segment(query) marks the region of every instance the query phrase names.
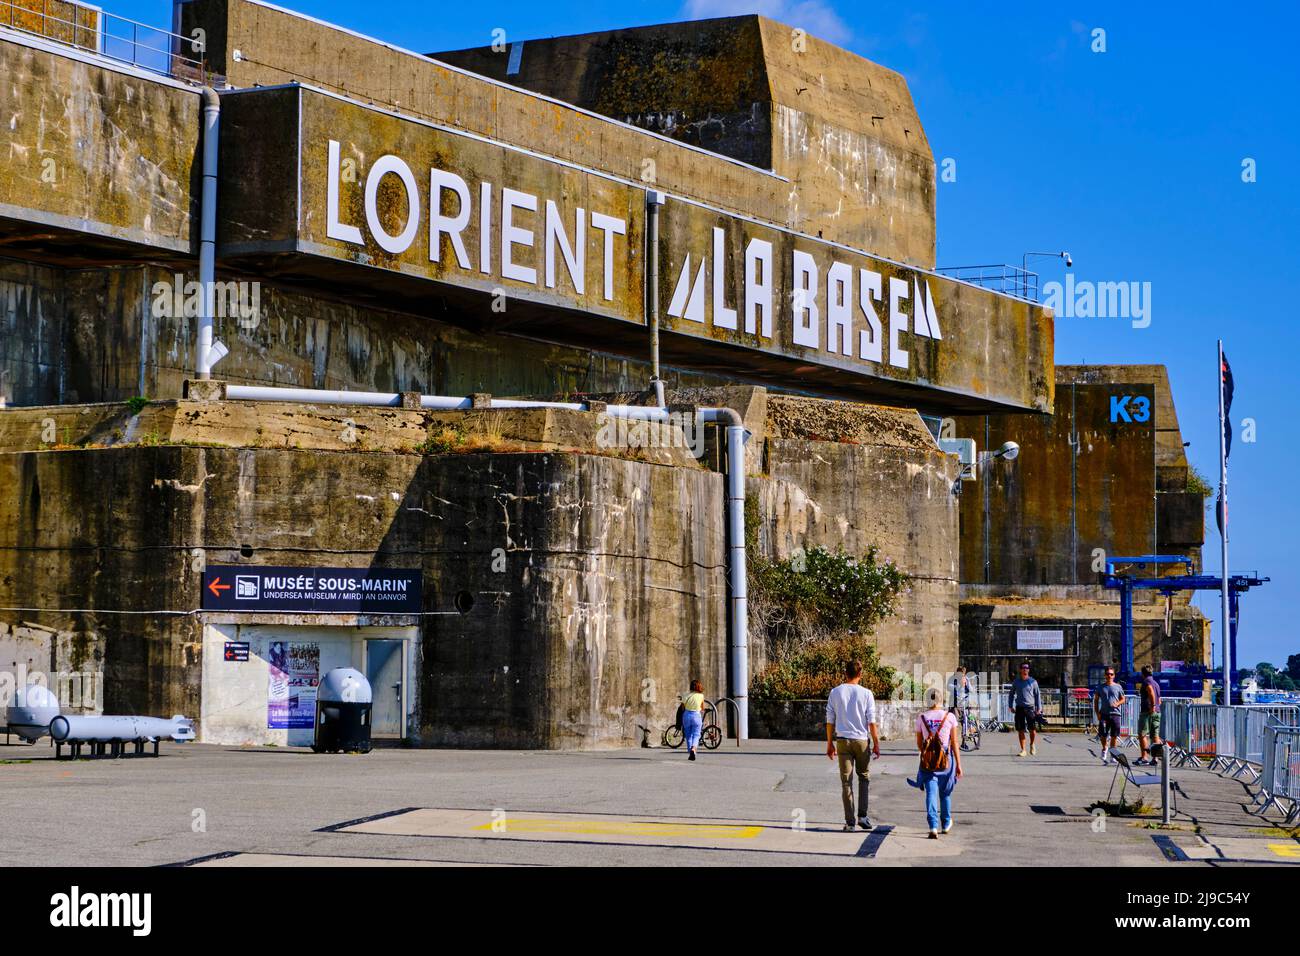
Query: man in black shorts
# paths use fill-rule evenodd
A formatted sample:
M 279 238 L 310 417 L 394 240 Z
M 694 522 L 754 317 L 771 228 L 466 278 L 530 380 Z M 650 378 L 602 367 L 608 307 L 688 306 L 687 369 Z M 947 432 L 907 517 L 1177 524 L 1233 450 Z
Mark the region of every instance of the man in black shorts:
M 1121 710 L 1125 700 L 1124 688 L 1115 681 L 1115 668 L 1107 667 L 1105 673 L 1105 681 L 1097 690 L 1093 699 L 1094 711 L 1097 717 L 1099 738 L 1102 746 L 1101 760 L 1103 764 L 1110 764 L 1110 750 L 1116 747 L 1121 731 Z
M 1030 663 L 1026 661 L 1019 664 L 1019 676 L 1012 682 L 1009 697 L 1009 705 L 1015 716 L 1015 724 L 1021 748 L 1018 757 L 1026 757 L 1025 743 L 1027 733 L 1029 736 L 1029 755 L 1036 755 L 1037 720 L 1042 710 L 1041 692 L 1038 683 L 1030 674 Z

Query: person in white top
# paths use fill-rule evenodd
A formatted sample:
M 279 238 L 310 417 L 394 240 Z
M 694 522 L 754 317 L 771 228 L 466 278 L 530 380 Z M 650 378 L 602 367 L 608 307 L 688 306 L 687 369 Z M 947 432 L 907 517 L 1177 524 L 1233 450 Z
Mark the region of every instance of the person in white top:
M 861 686 L 862 662 L 852 659 L 846 666 L 845 681 L 833 689 L 828 696 L 826 712 L 827 756 L 833 760 L 838 756 L 846 831 L 853 831 L 856 825 L 870 831 L 873 825 L 868 815 L 869 781 L 869 762 L 873 753 L 877 760 L 880 756 L 878 729 L 876 724 L 874 695 L 869 689 Z M 855 817 L 853 778 L 855 770 L 858 781 L 858 798 Z

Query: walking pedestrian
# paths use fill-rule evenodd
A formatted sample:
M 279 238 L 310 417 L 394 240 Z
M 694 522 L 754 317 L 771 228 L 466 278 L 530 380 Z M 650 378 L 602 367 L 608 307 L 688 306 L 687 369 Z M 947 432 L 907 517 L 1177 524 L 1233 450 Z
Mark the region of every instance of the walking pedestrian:
M 915 785 L 924 791 L 929 837 L 936 840 L 941 833 L 946 834 L 953 828 L 952 795 L 956 782 L 962 775 L 958 722 L 955 715 L 942 707 L 942 698 L 938 689 L 932 687 L 926 694 L 929 708 L 918 716 L 915 727 L 920 764 Z
M 1115 670 L 1111 667 L 1106 667 L 1104 683 L 1098 687 L 1093 699 L 1093 709 L 1097 718 L 1099 738 L 1102 747 L 1101 762 L 1105 765 L 1110 764 L 1110 749 L 1116 748 L 1121 729 L 1121 709 L 1126 699 L 1122 685 L 1115 682 Z
M 682 727 L 688 752 L 688 759 L 692 761 L 696 760 L 696 751 L 702 729 L 702 715 L 704 700 L 702 683 L 697 679 L 691 682 L 690 691 L 682 700 Z
M 1140 699 L 1140 713 L 1138 727 L 1141 754 L 1135 764 L 1156 764 L 1152 748 L 1163 743 L 1160 736 L 1161 720 L 1161 692 L 1150 665 L 1145 665 L 1141 672 L 1142 677 L 1138 687 Z
M 838 755 L 845 823 L 843 830 L 852 831 L 857 826 L 870 831 L 873 825 L 868 815 L 869 789 L 869 762 L 873 753 L 876 758 L 880 757 L 878 729 L 875 720 L 875 700 L 871 691 L 861 685 L 862 663 L 855 659 L 847 663 L 843 681 L 829 693 L 826 710 L 827 756 L 834 761 Z M 855 771 L 858 781 L 858 798 L 855 817 L 853 778 Z
M 1041 691 L 1037 681 L 1030 674 L 1031 666 L 1027 660 L 1019 664 L 1019 676 L 1012 682 L 1009 695 L 1009 705 L 1014 713 L 1015 727 L 1019 737 L 1020 751 L 1018 757 L 1023 758 L 1027 756 L 1025 746 L 1027 733 L 1029 738 L 1029 755 L 1036 755 L 1037 723 L 1042 711 Z

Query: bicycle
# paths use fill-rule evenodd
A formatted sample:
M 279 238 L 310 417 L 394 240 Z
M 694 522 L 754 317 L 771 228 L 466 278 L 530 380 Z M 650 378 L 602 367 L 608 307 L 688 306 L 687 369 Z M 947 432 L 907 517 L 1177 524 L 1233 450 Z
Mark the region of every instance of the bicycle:
M 952 711 L 958 718 L 961 728 L 961 748 L 963 751 L 980 750 L 982 727 L 980 721 L 969 705 L 962 707 L 953 707 Z
M 723 737 L 722 730 L 717 721 L 717 709 L 714 702 L 706 700 L 702 715 L 702 724 L 700 744 L 708 750 L 716 750 L 721 744 Z M 663 746 L 672 749 L 680 748 L 686 740 L 681 721 L 682 710 L 679 704 L 676 722 L 664 730 L 661 738 Z

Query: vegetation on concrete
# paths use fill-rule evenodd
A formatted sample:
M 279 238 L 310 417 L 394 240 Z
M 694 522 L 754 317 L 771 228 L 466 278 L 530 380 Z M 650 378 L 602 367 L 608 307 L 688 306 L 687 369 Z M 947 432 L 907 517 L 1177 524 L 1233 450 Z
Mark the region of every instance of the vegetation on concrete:
M 127 400 L 126 404 L 133 416 L 139 414 L 151 401 L 147 396 L 136 396 Z
M 1209 482 L 1194 466 L 1189 464 L 1187 478 L 1186 491 L 1204 497 L 1211 497 L 1214 493 L 1213 487 Z
M 1150 815 L 1156 812 L 1155 807 L 1146 803 L 1140 796 L 1135 802 L 1126 802 L 1122 793 L 1117 801 L 1098 800 L 1089 805 L 1086 809 L 1091 813 L 1099 809 L 1103 811 L 1107 817 L 1138 817 Z
M 751 678 L 750 696 L 768 700 L 822 699 L 841 681 L 846 663 L 855 658 L 864 663 L 863 683 L 880 699 L 889 699 L 904 678 L 882 662 L 870 637 L 879 623 L 894 613 L 898 596 L 908 584 L 908 576 L 889 560 L 880 561 L 875 547 L 859 557 L 818 547 L 776 562 L 760 557 L 756 548 L 757 505 L 747 502 L 747 511 L 756 512 L 747 525 L 755 539 L 749 549 L 749 599 L 751 632 L 754 640 L 764 640 L 768 652 L 766 665 Z

